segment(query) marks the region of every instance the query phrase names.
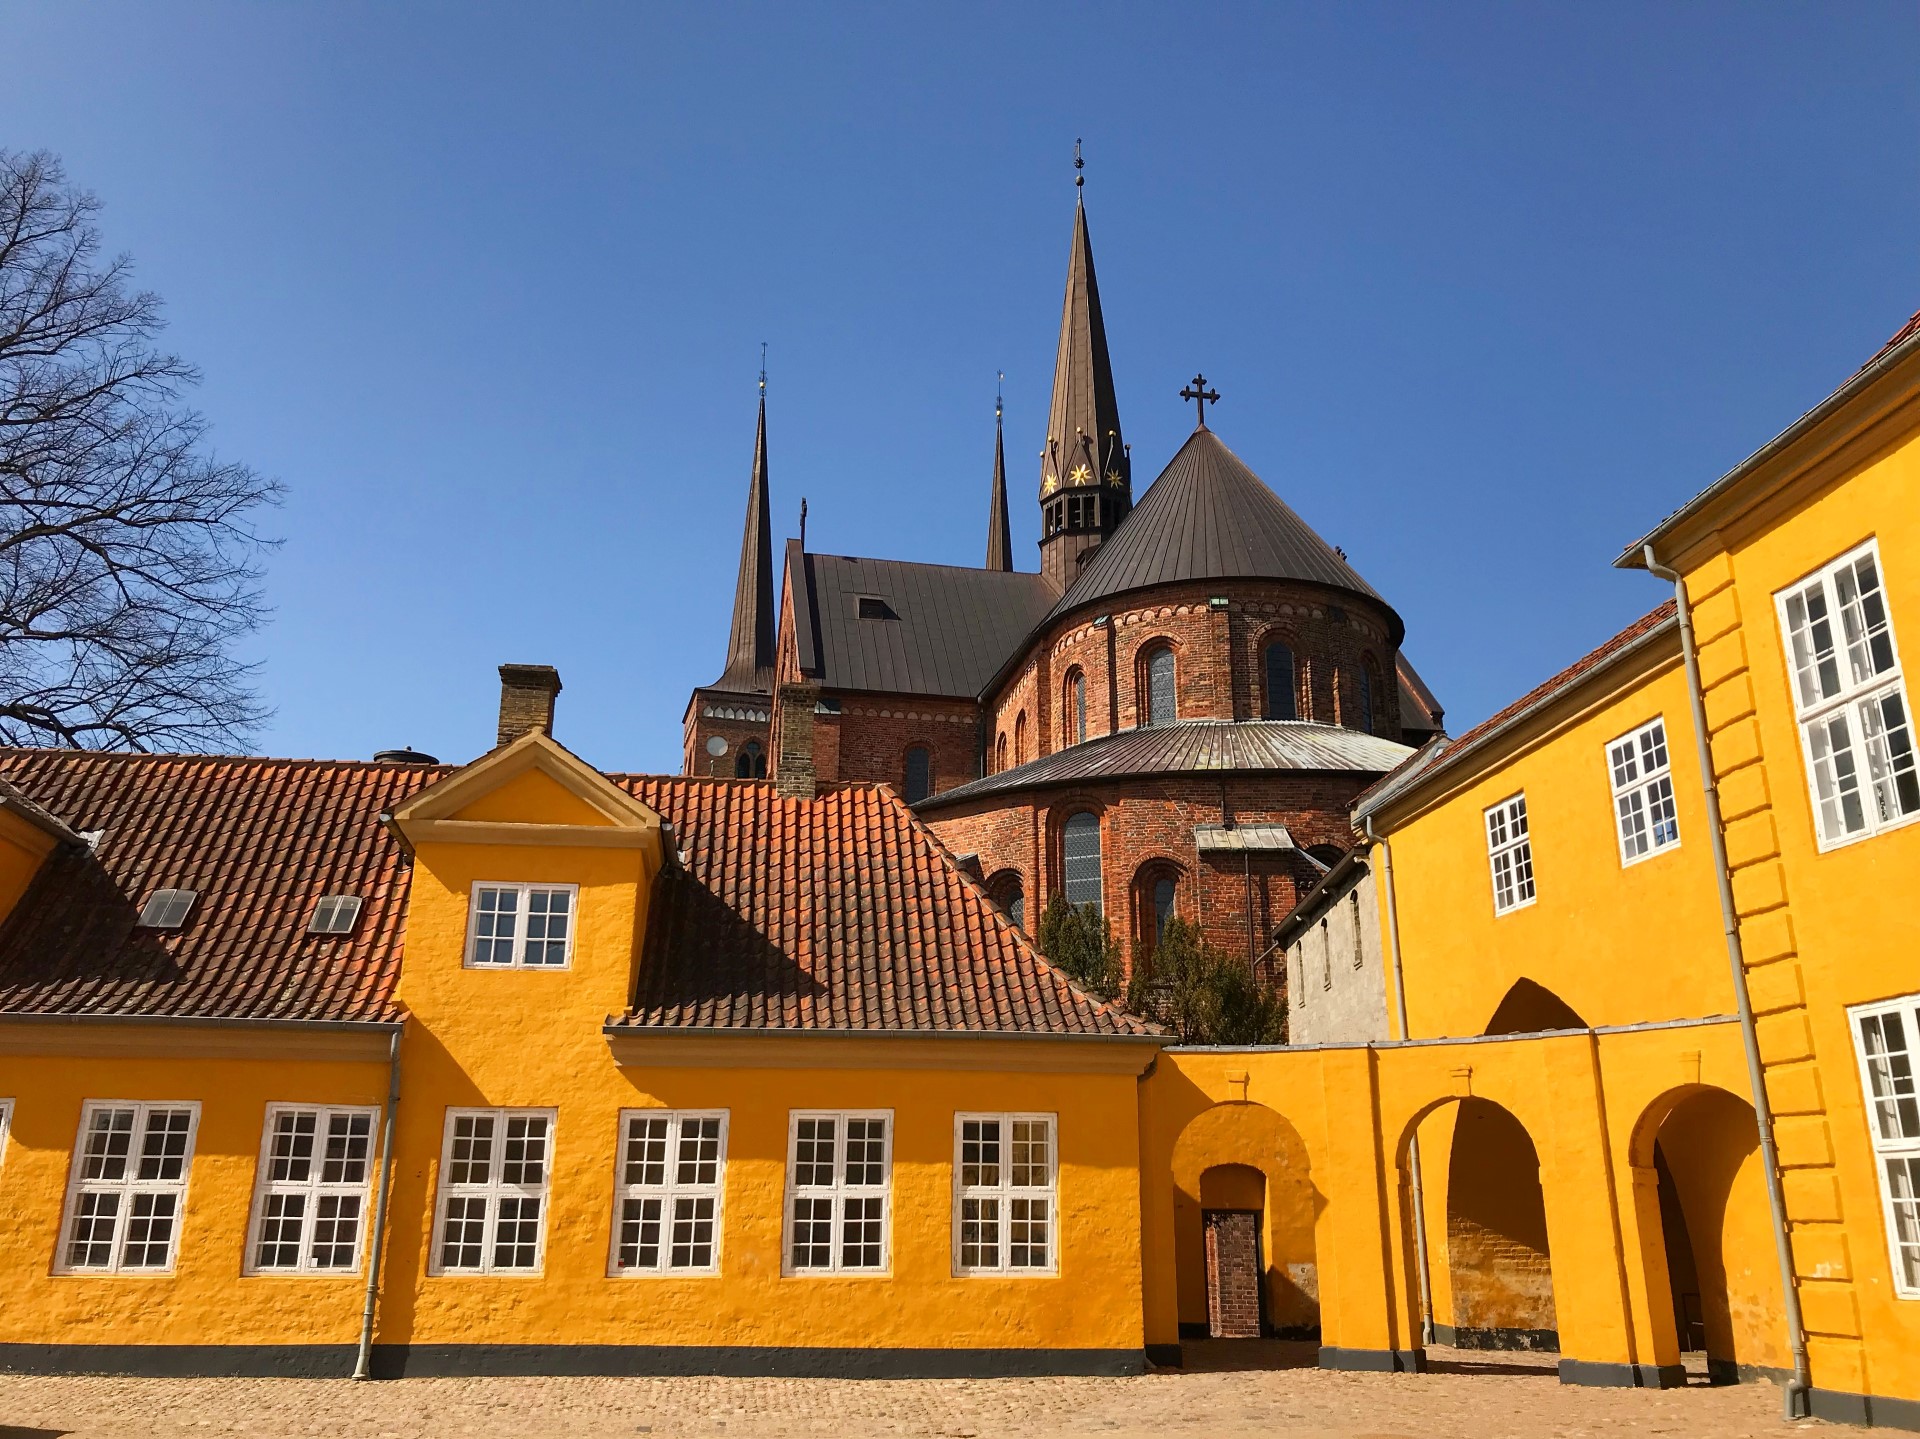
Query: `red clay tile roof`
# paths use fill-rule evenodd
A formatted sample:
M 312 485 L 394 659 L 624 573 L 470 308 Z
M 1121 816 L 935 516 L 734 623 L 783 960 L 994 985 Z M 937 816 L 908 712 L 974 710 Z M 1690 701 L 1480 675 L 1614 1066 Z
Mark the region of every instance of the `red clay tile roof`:
M 379 823 L 379 815 L 447 771 L 427 766 L 244 758 L 148 756 L 61 751 L 0 750 L 0 777 L 78 832 L 102 831 L 93 852 L 68 846 L 54 852 L 0 933 L 0 1014 L 89 1014 L 387 1022 L 399 1017 L 391 998 L 400 965 L 407 878 L 400 847 Z M 160 887 L 193 889 L 200 897 L 178 933 L 135 929 L 134 920 L 149 892 Z M 316 900 L 323 894 L 357 894 L 365 903 L 351 935 L 307 936 Z
M 1454 739 L 1431 741 L 1357 798 L 1354 804 L 1355 815 L 1376 811 L 1388 797 L 1396 797 L 1452 768 L 1497 732 L 1558 696 L 1647 636 L 1675 622 L 1676 603 L 1669 599 L 1511 704 Z
M 634 1007 L 620 1023 L 640 1027 L 1149 1036 L 1158 1028 L 1071 985 L 955 866 L 949 853 L 886 786 L 851 785 L 808 800 L 783 798 L 767 782 L 618 776 L 613 779 L 673 823 L 685 868 L 670 872 L 650 919 Z

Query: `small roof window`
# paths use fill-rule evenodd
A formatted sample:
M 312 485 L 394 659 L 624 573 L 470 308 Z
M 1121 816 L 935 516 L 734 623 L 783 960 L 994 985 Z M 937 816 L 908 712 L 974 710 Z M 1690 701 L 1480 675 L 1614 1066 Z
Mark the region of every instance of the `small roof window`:
M 153 891 L 143 906 L 136 922 L 139 927 L 157 929 L 178 929 L 183 925 L 197 898 L 197 891 L 165 888 Z
M 351 933 L 362 907 L 362 898 L 352 895 L 329 895 L 319 898 L 308 928 L 310 934 L 339 935 Z
M 875 619 L 879 620 L 898 619 L 897 615 L 885 599 L 873 596 L 858 596 L 857 601 L 857 617 L 861 619 Z

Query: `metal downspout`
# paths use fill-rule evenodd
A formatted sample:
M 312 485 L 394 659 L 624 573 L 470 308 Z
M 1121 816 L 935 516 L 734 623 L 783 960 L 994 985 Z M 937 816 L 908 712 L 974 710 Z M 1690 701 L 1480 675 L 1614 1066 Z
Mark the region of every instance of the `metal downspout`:
M 1773 1121 L 1747 983 L 1742 942 L 1734 900 L 1687 591 L 1682 575 L 1658 563 L 1651 543 L 1642 546 L 1642 558 L 1649 573 L 1673 585 L 1724 934 L 1755 1111 L 1793 1364 L 1793 1377 L 1785 1389 L 1785 1418 L 1806 1418 L 1810 1411 L 1810 1370 L 1800 1303 L 1795 1281 L 1783 1190 L 1773 1135 Z
M 390 1081 L 382 1132 L 380 1176 L 369 1249 L 364 1307 L 355 1368 L 351 1378 L 357 1380 L 371 1380 L 370 1363 L 394 1156 L 394 1127 L 400 1095 L 400 1051 L 401 1031 L 396 1029 L 391 1037 L 389 1063 Z
M 1413 1229 L 1421 1318 L 1421 1340 L 1423 1348 L 1435 1342 L 1428 1254 L 1425 1233 L 1425 1211 L 1418 1137 L 1416 1132 L 1409 1141 L 1409 1159 Z M 1394 991 L 1399 1037 L 1402 1041 L 1410 1039 L 1404 981 L 1401 966 L 1396 896 L 1390 844 L 1384 837 L 1375 835 L 1370 814 L 1362 819 L 1363 831 L 1370 843 L 1381 849 L 1387 906 L 1386 945 Z

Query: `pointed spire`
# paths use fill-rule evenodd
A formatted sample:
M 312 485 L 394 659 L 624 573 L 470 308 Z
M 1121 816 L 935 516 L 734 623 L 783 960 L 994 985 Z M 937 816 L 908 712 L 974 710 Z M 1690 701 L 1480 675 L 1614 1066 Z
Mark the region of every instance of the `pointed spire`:
M 726 668 L 714 687 L 754 693 L 771 693 L 775 658 L 775 632 L 771 532 L 767 476 L 765 349 L 764 345 L 757 428 Z
M 995 410 L 996 438 L 985 568 L 989 570 L 1013 571 L 1009 520 L 1006 495 L 1001 397 L 997 389 Z M 1004 381 L 1003 371 L 999 378 Z
M 1130 465 L 1121 429 L 1084 205 L 1083 176 L 1076 173 L 1076 210 L 1046 441 L 1041 457 L 1040 500 L 1043 507 L 1043 569 L 1062 589 L 1077 576 L 1079 556 L 1115 527 L 1131 508 Z M 1084 166 L 1076 143 L 1076 172 Z M 1057 516 L 1048 510 L 1064 497 Z

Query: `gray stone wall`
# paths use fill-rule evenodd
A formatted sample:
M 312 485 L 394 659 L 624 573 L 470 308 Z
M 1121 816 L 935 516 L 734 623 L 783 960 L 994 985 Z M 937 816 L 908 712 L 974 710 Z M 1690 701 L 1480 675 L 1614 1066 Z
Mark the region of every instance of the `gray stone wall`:
M 1295 1045 L 1369 1041 L 1389 1037 L 1387 981 L 1375 884 L 1367 866 L 1359 864 L 1338 888 L 1313 897 L 1313 920 L 1286 950 L 1289 1001 L 1289 1042 Z

